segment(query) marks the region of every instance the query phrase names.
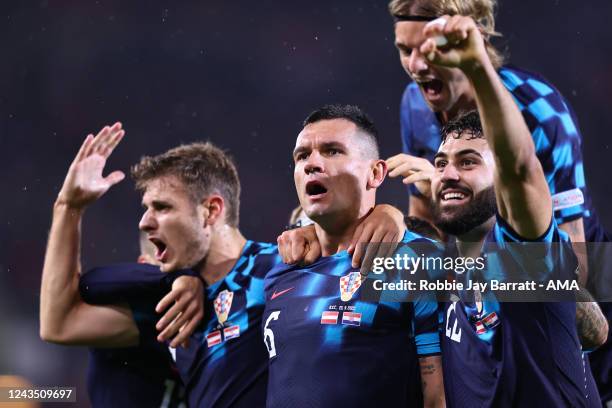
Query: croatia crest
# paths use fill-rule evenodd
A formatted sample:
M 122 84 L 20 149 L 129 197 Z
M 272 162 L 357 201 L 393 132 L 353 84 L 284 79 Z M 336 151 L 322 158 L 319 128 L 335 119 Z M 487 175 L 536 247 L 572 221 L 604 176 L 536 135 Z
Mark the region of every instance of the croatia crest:
M 233 292 L 227 291 L 229 290 L 225 290 L 220 293 L 214 301 L 214 307 L 219 323 L 222 324 L 227 320 L 232 303 L 233 299 Z
M 361 276 L 360 272 L 352 272 L 347 275 L 340 278 L 340 286 L 341 300 L 345 302 L 349 301 L 352 297 L 355 292 L 357 291 L 361 284 Z

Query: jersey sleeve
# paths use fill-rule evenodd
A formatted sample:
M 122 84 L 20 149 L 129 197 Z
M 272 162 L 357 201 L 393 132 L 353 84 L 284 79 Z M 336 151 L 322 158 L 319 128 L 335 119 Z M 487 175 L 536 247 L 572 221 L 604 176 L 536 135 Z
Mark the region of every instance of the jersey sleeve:
M 493 232 L 495 236 L 495 248 L 488 248 L 490 254 L 488 261 L 489 265 L 497 259 L 502 260 L 506 256 L 511 256 L 515 260 L 518 267 L 509 271 L 510 275 L 504 275 L 502 280 L 529 280 L 534 279 L 540 282 L 556 279 L 571 280 L 577 278 L 578 261 L 573 251 L 571 243 L 566 233 L 559 229 L 555 219 L 551 218 L 549 227 L 539 238 L 529 240 L 517 233 L 499 213 L 496 215 L 497 221 Z
M 115 303 L 119 301 L 132 301 L 139 298 L 146 298 L 158 300 L 170 291 L 172 284 L 177 277 L 185 275 L 200 276 L 192 270 L 180 270 L 168 273 L 161 272 L 158 267 L 152 265 L 135 263 L 133 264 L 118 264 L 93 268 L 80 277 L 79 288 L 81 296 L 85 302 L 92 304 L 104 304 Z
M 582 139 L 574 112 L 565 98 L 551 85 L 542 78 L 520 71 L 501 69 L 500 75 L 505 85 L 514 97 L 532 134 L 538 158 L 542 165 L 553 200 L 554 215 L 558 225 L 583 217 L 591 216 L 587 204 L 587 194 L 582 155 Z

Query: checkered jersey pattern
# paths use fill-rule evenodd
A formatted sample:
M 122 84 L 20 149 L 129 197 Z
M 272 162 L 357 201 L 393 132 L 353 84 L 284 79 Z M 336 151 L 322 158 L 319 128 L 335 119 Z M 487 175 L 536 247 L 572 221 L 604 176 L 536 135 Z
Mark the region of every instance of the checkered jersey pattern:
M 597 241 L 601 233 L 599 224 L 593 211 L 585 180 L 581 147 L 581 136 L 574 113 L 564 97 L 549 82 L 534 74 L 514 67 L 506 66 L 498 71 L 504 85 L 510 92 L 521 111 L 533 138 L 538 158 L 541 163 L 552 195 L 579 189 L 584 197 L 584 203 L 571 205 L 555 211 L 556 222 L 560 224 L 582 217 L 584 218 L 587 241 Z M 400 110 L 401 132 L 404 152 L 432 161 L 441 141 L 440 130 L 441 125 L 436 116 L 428 107 L 417 84 L 413 82 L 407 86 L 402 98 Z M 419 191 L 411 184 L 410 189 L 411 194 L 421 195 Z
M 281 262 L 276 245 L 251 241 L 247 242 L 240 257 L 230 272 L 220 281 L 206 288 L 206 294 L 204 322 L 192 336 L 188 349 L 178 348 L 176 352 L 176 363 L 187 391 L 189 406 L 198 407 L 265 406 L 268 354 L 262 341 L 261 322 L 264 305 L 264 278 L 269 270 Z M 227 308 L 227 320 L 221 325 L 214 309 L 221 310 L 222 303 Z M 226 291 L 233 295 L 226 295 L 222 301 L 218 295 Z M 214 303 L 219 298 L 218 307 Z
M 270 357 L 267 407 L 308 406 L 371 406 L 374 400 L 378 406 L 419 406 L 420 382 L 418 375 L 417 357 L 440 353 L 438 327 L 437 301 L 393 302 L 367 300 L 361 296 L 367 281 L 357 287 L 360 280 L 359 271 L 351 267 L 351 257 L 343 251 L 304 267 L 293 265 L 280 265 L 268 274 L 265 281 L 266 307 L 264 314 L 264 340 L 268 348 Z M 403 243 L 420 243 L 422 247 L 430 245 L 433 252 L 439 250 L 432 242 L 411 232 L 407 232 Z M 350 297 L 345 295 L 357 288 Z

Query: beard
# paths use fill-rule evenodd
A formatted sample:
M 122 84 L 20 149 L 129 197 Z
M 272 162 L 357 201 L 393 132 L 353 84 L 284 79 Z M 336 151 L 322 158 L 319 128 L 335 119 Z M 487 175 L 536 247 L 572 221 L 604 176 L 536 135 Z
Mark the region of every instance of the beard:
M 432 202 L 434 221 L 435 225 L 443 232 L 451 235 L 460 236 L 468 232 L 482 224 L 494 216 L 497 210 L 494 186 L 490 186 L 477 194 L 465 205 L 457 208 L 443 210 L 440 206 L 440 201 Z

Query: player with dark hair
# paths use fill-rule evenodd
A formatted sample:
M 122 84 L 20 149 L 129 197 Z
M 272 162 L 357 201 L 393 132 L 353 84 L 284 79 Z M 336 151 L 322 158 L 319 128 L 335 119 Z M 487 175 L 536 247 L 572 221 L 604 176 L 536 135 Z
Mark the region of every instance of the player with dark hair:
M 511 94 L 529 129 L 552 196 L 555 219 L 560 228 L 569 234 L 580 263 L 580 282 L 600 301 L 612 301 L 612 271 L 607 260 L 611 257 L 610 237 L 596 216 L 586 184 L 581 147 L 582 138 L 575 115 L 569 103 L 554 86 L 538 75 L 505 63 L 504 57 L 491 42 L 492 37 L 500 35 L 495 28 L 495 14 L 496 0 L 391 0 L 389 10 L 395 21 L 395 44 L 399 52 L 401 64 L 413 81 L 406 88 L 401 101 L 400 114 L 403 153 L 387 159 L 391 177 L 402 176 L 404 183 L 410 184 L 409 215 L 431 220 L 432 215 L 429 203 L 429 183 L 425 181 L 431 176 L 433 169 L 431 162 L 440 142 L 440 128 L 462 112 L 476 108 L 476 88 L 460 69 L 441 65 L 427 54 L 421 53 L 421 46 L 428 38 L 426 26 L 434 25 L 441 29 L 435 39 L 443 50 L 448 47 L 447 30 L 442 28 L 463 16 L 472 19 L 476 25 L 485 48 L 486 58 L 495 69 L 503 85 Z M 596 376 L 603 401 L 612 401 L 612 343 L 594 353 Z M 606 305 L 602 306 L 610 320 L 612 308 Z
M 351 266 L 351 258 L 348 253 L 339 249 L 348 247 L 361 221 L 375 204 L 376 190 L 383 183 L 387 170 L 384 161 L 379 159 L 375 128 L 371 121 L 355 106 L 331 105 L 323 107 L 308 116 L 297 139 L 293 155 L 295 165 L 294 178 L 300 203 L 308 217 L 312 219 L 323 257 L 307 267 L 298 265 L 280 266 L 271 271 L 266 278 L 266 307 L 263 318 L 264 338 L 270 356 L 267 407 L 346 406 L 414 406 L 418 403 L 421 386 L 415 372 L 419 358 L 421 365 L 426 406 L 440 406 L 444 404 L 437 319 L 437 304 L 433 302 L 402 303 L 365 301 L 359 298 L 365 279 L 359 271 Z M 406 232 L 402 242 L 432 242 L 411 232 Z M 398 242 L 395 234 L 382 237 L 381 242 Z
M 160 268 L 146 265 L 124 265 L 96 268 L 80 278 L 81 298 L 70 290 L 70 300 L 61 292 L 62 278 L 72 280 L 79 277 L 71 274 L 78 262 L 78 219 L 84 208 L 122 178 L 122 173 L 116 172 L 104 178 L 101 174 L 106 160 L 123 135 L 121 124 L 103 130 L 96 138 L 88 137 L 71 168 L 59 197 L 47 255 L 43 277 L 41 304 L 41 337 L 59 343 L 127 346 L 153 340 L 155 328 L 161 331 L 157 340 L 169 341 L 178 329 L 180 333 L 169 343 L 173 348 L 185 340 L 200 319 L 176 290 L 168 294 L 155 306 L 160 297 L 159 290 L 171 277 L 192 271 L 207 283 L 204 322 L 190 338 L 188 344 L 174 352 L 177 366 L 183 379 L 191 406 L 261 406 L 266 398 L 267 360 L 265 348 L 261 341 L 261 316 L 263 309 L 263 277 L 280 259 L 274 245 L 245 240 L 238 228 L 240 183 L 235 165 L 225 153 L 210 143 L 195 143 L 178 147 L 156 156 L 143 158 L 132 170 L 137 187 L 143 194 L 144 213 L 139 225 L 156 248 L 155 261 Z M 154 313 L 145 315 L 146 325 L 139 323 L 144 315 L 135 309 L 134 318 L 121 305 L 91 306 L 84 303 L 105 304 L 126 300 L 132 304 L 155 298 L 153 306 L 158 311 L 171 307 L 156 325 Z M 103 325 L 93 330 L 88 326 L 94 316 L 91 311 L 108 314 Z M 111 370 L 102 370 L 109 378 L 99 378 L 99 383 L 110 384 L 116 389 L 124 376 L 111 377 Z M 75 246 L 68 260 L 57 246 L 60 239 Z M 156 405 L 135 394 L 131 405 Z M 388 216 L 386 212 L 367 220 L 377 225 Z M 130 390 L 130 382 L 126 381 L 120 388 Z
M 460 281 L 511 280 L 510 271 L 540 283 L 554 280 L 574 281 L 577 262 L 567 235 L 559 229 L 553 216 L 552 198 L 530 132 L 519 110 L 488 57 L 479 29 L 471 18 L 455 16 L 443 25 L 430 25 L 423 31 L 427 39 L 418 50 L 437 64 L 459 69 L 474 88 L 475 98 L 483 128 L 478 127 L 478 113 L 471 113 L 451 122 L 443 132 L 443 139 L 436 154 L 431 182 L 431 194 L 436 225 L 444 232 L 453 236 L 448 250 L 462 257 L 486 256 L 492 245 L 501 248 L 513 243 L 531 242 L 548 244 L 540 251 L 530 251 L 531 262 L 513 252 L 513 256 L 491 253 L 487 259 L 486 268 L 478 273 L 474 270 L 455 276 Z M 599 402 L 590 371 L 585 369 L 581 346 L 576 328 L 576 302 L 499 302 L 494 291 L 457 291 L 458 301 L 449 302 L 446 308 L 443 351 L 444 381 L 448 405 L 453 407 L 598 406 Z M 597 331 L 596 344 L 604 342 L 607 331 L 605 319 L 598 310 L 583 318 L 583 322 Z M 449 45 L 439 49 L 435 37 L 444 34 Z
M 401 128 L 404 154 L 396 155 L 389 159 L 390 177 L 403 176 L 405 184 L 417 182 L 429 177 L 432 171 L 431 162 L 440 142 L 440 128 L 461 112 L 476 109 L 476 89 L 463 72 L 455 67 L 442 66 L 438 61 L 421 52 L 421 45 L 429 38 L 426 34 L 427 27 L 438 26 L 440 34 L 436 39 L 443 50 L 447 47 L 444 26 L 460 18 L 470 18 L 480 33 L 478 40 L 483 42 L 487 61 L 494 67 L 504 86 L 512 95 L 530 131 L 552 195 L 555 217 L 560 228 L 567 232 L 574 243 L 595 242 L 607 240 L 605 232 L 594 212 L 586 186 L 582 161 L 581 138 L 574 114 L 568 102 L 552 85 L 538 75 L 510 66 L 504 66 L 504 57 L 490 42 L 491 37 L 496 36 L 494 12 L 496 0 L 463 0 L 453 1 L 431 0 L 394 0 L 389 3 L 389 10 L 395 20 L 395 44 L 399 52 L 401 64 L 413 81 L 406 88 L 400 106 Z M 426 182 L 410 186 L 410 214 L 426 219 L 432 219 Z M 584 285 L 587 277 L 584 273 L 581 279 Z

